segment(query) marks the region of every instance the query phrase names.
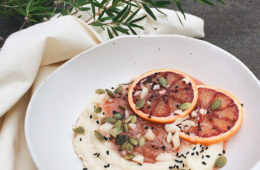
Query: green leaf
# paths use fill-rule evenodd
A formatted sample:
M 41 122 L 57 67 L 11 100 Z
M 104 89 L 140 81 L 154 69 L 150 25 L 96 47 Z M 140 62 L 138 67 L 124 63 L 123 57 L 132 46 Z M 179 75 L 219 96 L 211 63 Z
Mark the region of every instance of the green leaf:
M 225 5 L 225 2 L 222 0 L 217 0 L 218 2 L 224 5 Z
M 111 39 L 113 38 L 113 35 L 109 29 L 108 27 L 107 30 L 110 40 Z
M 119 22 L 123 22 L 125 18 L 126 19 L 129 15 L 129 14 L 131 11 L 131 6 L 129 6 L 127 11 L 125 13 L 120 19 Z
M 141 7 L 137 5 L 130 2 L 128 2 L 126 1 L 125 3 L 130 6 L 133 6 L 139 8 Z
M 117 36 L 119 36 L 119 35 L 115 28 L 112 27 L 112 29 L 113 33 Z
M 102 26 L 104 25 L 98 22 L 94 22 L 89 25 L 96 26 Z
M 127 4 L 127 6 L 123 8 L 123 10 L 119 12 L 116 16 L 117 17 L 114 17 L 113 21 L 117 21 L 119 18 L 123 16 L 128 9 L 129 6 Z
M 102 17 L 104 18 L 99 18 L 99 21 L 103 22 L 109 20 L 113 19 L 115 17 Z
M 82 7 L 78 9 L 81 11 L 87 11 L 91 9 L 88 7 Z
M 185 20 L 186 18 L 184 11 L 182 7 L 182 5 L 180 1 L 176 0 L 176 5 L 177 7 L 180 11 L 184 17 Z
M 142 3 L 142 5 L 145 11 L 155 20 L 157 20 L 157 19 L 151 10 L 148 6 Z
M 142 20 L 148 16 L 145 15 L 143 16 L 138 18 L 131 21 L 130 23 L 135 23 Z
M 130 24 L 127 25 L 133 27 L 134 27 L 144 30 L 144 27 L 139 25 L 130 23 Z
M 214 2 L 213 4 L 210 0 L 199 0 L 200 3 L 205 3 L 209 5 L 214 6 Z
M 178 19 L 182 26 L 183 26 L 183 23 L 177 12 L 174 10 Z
M 117 29 L 116 30 L 125 34 L 128 34 L 129 36 L 129 34 L 128 30 L 119 26 L 113 28 Z
M 134 31 L 132 27 L 128 26 L 128 27 L 133 34 L 136 35 L 138 34 Z
M 95 6 L 93 0 L 90 0 L 92 12 L 92 14 L 95 22 L 96 19 L 95 16 L 96 15 Z
M 29 14 L 31 6 L 33 2 L 33 0 L 30 0 L 27 5 L 26 8 L 26 13 Z
M 13 10 L 17 12 L 19 14 L 23 16 L 27 16 L 26 15 L 25 11 L 19 8 L 13 8 Z
M 154 4 L 155 7 L 160 7 L 161 8 L 166 7 L 166 6 L 171 4 L 171 2 L 166 0 L 162 0 L 164 1 L 155 1 Z M 176 0 L 176 2 L 177 2 L 177 1 Z
M 113 0 L 112 5 L 112 6 L 116 6 L 121 0 Z
M 142 8 L 140 8 L 138 9 L 129 16 L 131 17 L 128 17 L 127 21 L 126 19 L 126 23 L 127 23 L 133 19 L 140 10 Z

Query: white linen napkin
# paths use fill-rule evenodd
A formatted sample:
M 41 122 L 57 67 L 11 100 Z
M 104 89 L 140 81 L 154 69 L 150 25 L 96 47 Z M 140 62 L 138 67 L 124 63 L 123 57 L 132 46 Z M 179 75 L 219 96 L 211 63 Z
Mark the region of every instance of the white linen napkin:
M 28 28 L 12 34 L 6 41 L 0 53 L 0 168 L 6 170 L 30 170 L 37 169 L 35 166 L 27 149 L 24 133 L 24 118 L 27 106 L 30 100 L 31 95 L 38 86 L 46 77 L 67 60 L 75 56 L 81 52 L 90 48 L 108 39 L 106 32 L 101 29 L 87 25 L 83 20 L 89 15 L 86 13 L 77 14 L 82 16 L 81 20 L 73 16 L 58 17 L 46 22 L 32 26 Z M 155 11 L 157 18 L 157 22 L 148 17 L 141 22 L 145 29 L 137 31 L 140 34 L 179 34 L 199 38 L 204 37 L 204 21 L 195 16 L 186 13 L 186 21 L 183 17 L 181 13 L 178 13 L 184 25 L 181 25 L 176 15 L 175 11 L 163 9 L 161 10 L 168 15 L 165 16 Z M 138 16 L 143 15 L 144 11 L 141 11 Z

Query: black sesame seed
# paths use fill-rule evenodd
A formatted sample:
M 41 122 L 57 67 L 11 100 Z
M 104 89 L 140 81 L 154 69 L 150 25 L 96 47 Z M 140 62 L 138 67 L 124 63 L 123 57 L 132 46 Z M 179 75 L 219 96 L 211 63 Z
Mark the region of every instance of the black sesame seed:
M 202 129 L 200 128 L 197 130 L 202 131 Z
M 184 90 L 188 90 L 189 88 L 190 87 L 185 87 Z
M 186 155 L 190 154 L 188 153 L 190 152 L 186 152 Z
M 244 105 L 242 102 L 241 104 L 242 108 Z
M 189 81 L 188 85 L 191 86 L 192 85 Z
M 208 148 L 208 147 L 209 146 L 205 147 L 205 150 L 209 149 Z
M 104 136 L 104 140 L 107 141 L 108 139 L 108 138 Z
M 188 135 L 190 135 L 190 132 L 187 132 Z
M 183 163 L 182 159 L 181 161 L 180 159 L 179 163 Z
M 199 154 L 199 152 L 197 150 L 196 153 L 197 157 Z
M 212 119 L 214 118 L 209 118 L 210 121 L 214 120 Z
M 215 127 L 211 128 L 215 130 L 217 128 Z
M 182 165 L 183 169 L 185 166 L 184 162 Z
M 137 164 L 140 166 L 142 166 L 142 164 L 140 163 Z
M 140 99 L 136 98 L 136 102 L 140 101 L 138 100 Z
M 200 147 L 202 147 L 202 144 L 200 144 Z
M 128 94 L 126 94 L 126 97 L 128 97 Z
M 176 107 L 179 108 L 179 104 L 176 104 Z
M 145 125 L 144 129 L 148 129 L 150 127 L 146 126 Z
M 176 88 L 175 93 L 178 93 L 178 90 Z
M 169 169 L 173 169 L 173 166 L 169 166 Z
M 222 153 L 225 154 L 225 150 L 223 150 Z
M 129 90 L 129 88 L 126 88 L 126 90 Z
M 111 165 L 109 164 L 105 165 L 104 164 L 104 168 L 107 168 Z
M 96 153 L 98 154 L 95 156 L 99 157 L 100 155 L 100 153 Z
M 156 128 L 152 127 L 150 128 L 153 130 Z
M 88 170 L 88 168 L 83 168 L 83 170 Z
M 107 149 L 106 154 L 109 155 L 109 151 Z
M 230 129 L 232 127 L 229 126 L 226 128 Z
M 114 89 L 114 87 L 111 87 L 111 89 Z
M 99 121 L 97 119 L 96 123 L 99 124 Z
M 221 153 L 217 155 L 219 156 L 223 155 L 221 154 Z
M 164 150 L 166 149 L 166 146 L 163 145 L 161 148 Z
M 124 97 L 123 100 L 126 100 L 126 97 Z
M 207 110 L 207 114 L 211 113 L 209 112 L 211 111 Z
M 210 158 L 210 155 L 206 155 L 207 158 Z
M 178 151 L 176 154 L 177 158 L 179 155 Z
M 179 88 L 178 84 L 176 87 L 175 85 L 175 88 Z
M 148 118 L 151 118 L 153 116 L 149 115 L 148 114 Z
M 206 165 L 206 162 L 204 161 L 201 163 L 204 165 Z
M 147 105 L 147 109 L 150 109 L 151 108 L 150 104 L 148 107 Z
M 204 157 L 204 155 L 202 155 L 202 160 Z
M 97 155 L 99 153 L 95 153 L 92 155 Z
M 194 154 L 194 152 L 192 152 L 191 155 L 192 157 Z
M 82 141 L 82 138 L 80 138 L 80 141 Z
M 195 147 L 191 150 L 195 150 L 197 148 Z
M 179 169 L 179 167 L 180 166 L 176 165 L 176 168 Z
M 116 111 L 112 111 L 113 114 L 117 114 L 119 112 Z
M 92 117 L 94 116 L 90 115 L 90 119 L 92 119 Z
M 103 112 L 103 115 L 105 115 L 105 112 Z

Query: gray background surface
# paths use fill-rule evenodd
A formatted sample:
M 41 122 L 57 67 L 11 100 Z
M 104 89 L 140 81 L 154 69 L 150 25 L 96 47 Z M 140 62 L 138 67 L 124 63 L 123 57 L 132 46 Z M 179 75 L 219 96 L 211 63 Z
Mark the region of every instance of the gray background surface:
M 200 17 L 204 19 L 205 23 L 205 40 L 220 47 L 221 48 L 229 52 L 237 57 L 250 68 L 255 75 L 260 79 L 260 0 L 225 0 L 226 5 L 222 5 L 218 4 L 214 7 L 207 5 L 201 5 L 198 3 L 194 4 L 192 0 L 184 0 L 184 11 L 188 13 L 193 14 Z M 14 31 L 18 30 L 21 23 L 22 22 L 14 18 L 11 22 L 5 20 L 0 15 L 0 36 L 5 38 Z M 2 45 L 0 42 L 0 46 Z

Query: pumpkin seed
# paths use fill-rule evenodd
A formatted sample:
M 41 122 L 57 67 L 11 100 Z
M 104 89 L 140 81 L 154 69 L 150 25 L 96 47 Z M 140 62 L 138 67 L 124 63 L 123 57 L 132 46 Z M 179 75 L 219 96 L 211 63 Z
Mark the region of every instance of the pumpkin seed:
M 107 117 L 109 118 L 105 118 L 104 117 L 103 122 L 113 123 L 112 124 L 116 122 L 117 120 L 111 117 Z
M 184 103 L 180 105 L 179 108 L 180 110 L 184 110 L 188 109 L 191 105 L 191 103 Z
M 121 151 L 125 150 L 128 143 L 128 140 L 126 141 L 122 144 L 121 143 L 120 149 Z
M 126 148 L 126 150 L 128 153 L 132 153 L 133 149 L 133 145 L 131 143 L 127 143 Z
M 134 116 L 129 116 L 129 117 L 125 119 L 125 123 L 127 123 L 131 121 L 133 117 Z
M 222 104 L 221 100 L 217 99 L 212 103 L 211 108 L 213 110 L 218 109 L 221 105 Z
M 111 134 L 114 138 L 115 137 L 124 131 L 123 130 L 120 126 L 119 128 L 115 127 L 117 128 L 112 128 L 110 131 L 110 136 Z
M 128 140 L 128 136 L 126 135 L 118 135 L 116 138 L 115 142 L 117 145 L 121 145 L 122 144 Z
M 84 134 L 85 130 L 82 126 L 78 126 L 80 127 L 77 127 L 73 129 L 74 133 L 80 134 Z
M 128 132 L 128 126 L 129 125 L 125 124 L 124 124 L 123 128 L 124 126 L 124 131 L 127 132 Z
M 120 85 L 120 86 L 115 89 L 114 92 L 116 94 L 121 92 L 123 88 L 124 87 Z
M 114 93 L 108 89 L 105 89 L 106 93 L 112 98 L 115 98 L 116 97 Z
M 144 146 L 146 141 L 144 137 L 141 137 L 139 140 L 138 145 L 140 146 Z
M 114 124 L 114 128 L 121 128 L 122 124 L 122 122 L 123 121 L 119 120 Z
M 130 136 L 129 140 L 131 144 L 136 145 L 138 144 L 138 142 L 135 138 L 131 137 Z
M 144 105 L 145 104 L 145 100 L 141 100 L 137 102 L 136 107 L 137 109 L 141 109 Z
M 113 115 L 113 118 L 117 120 L 120 120 L 124 118 L 124 114 L 120 113 L 117 113 Z
M 166 87 L 167 85 L 167 80 L 163 77 L 162 76 L 159 80 L 159 82 L 162 87 Z
M 104 136 L 100 134 L 96 129 L 94 132 L 94 133 L 97 139 L 102 142 L 104 141 Z
M 126 155 L 124 158 L 128 160 L 129 159 L 131 159 L 135 157 L 135 154 L 128 154 L 130 155 Z
M 102 108 L 100 107 L 96 107 L 94 110 L 95 113 L 100 113 L 102 110 Z
M 96 92 L 98 94 L 104 94 L 106 92 L 102 89 L 96 89 L 95 93 Z
M 138 118 L 134 115 L 131 120 L 131 123 L 135 124 L 137 119 Z
M 227 161 L 226 157 L 224 156 L 219 157 L 217 158 L 215 163 L 217 168 L 221 168 L 224 167 Z
M 120 105 L 119 107 L 123 110 L 130 110 L 125 106 Z

